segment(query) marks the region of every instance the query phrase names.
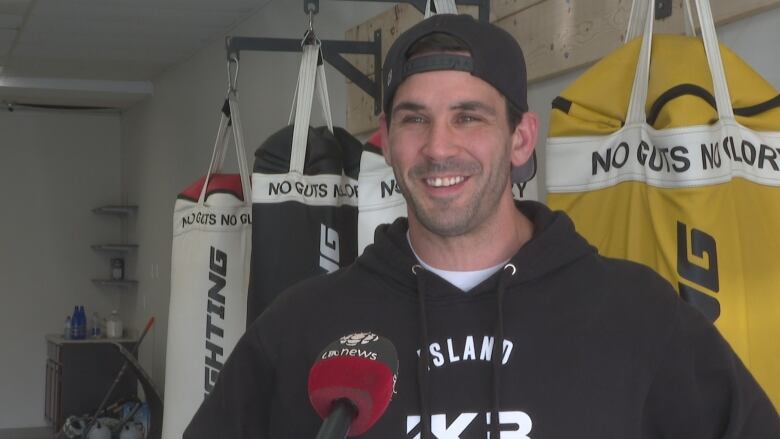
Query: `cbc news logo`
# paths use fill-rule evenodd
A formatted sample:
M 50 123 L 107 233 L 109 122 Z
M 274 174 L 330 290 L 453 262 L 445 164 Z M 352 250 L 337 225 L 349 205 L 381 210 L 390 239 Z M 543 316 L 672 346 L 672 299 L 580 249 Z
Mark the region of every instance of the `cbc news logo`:
M 360 345 L 365 345 L 378 340 L 379 338 L 376 334 L 369 332 L 364 332 L 362 333 L 357 333 L 344 336 L 340 338 L 340 343 L 347 346 L 354 347 Z

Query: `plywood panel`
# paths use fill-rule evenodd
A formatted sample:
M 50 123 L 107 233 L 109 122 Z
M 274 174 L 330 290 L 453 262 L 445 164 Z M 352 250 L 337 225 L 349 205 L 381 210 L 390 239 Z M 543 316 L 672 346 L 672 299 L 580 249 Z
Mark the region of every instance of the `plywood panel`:
M 374 114 L 374 109 L 373 98 L 353 84 L 348 82 L 347 91 L 346 130 L 356 135 L 364 134 L 376 129 L 378 126 L 378 116 Z M 373 74 L 369 77 L 373 80 Z
M 529 80 L 532 81 L 548 77 L 594 61 L 620 46 L 623 40 L 631 5 L 631 0 L 547 0 L 517 14 L 498 20 L 496 24 L 511 33 L 520 43 L 525 53 Z M 681 9 L 683 4 L 679 0 L 675 2 L 672 16 L 656 23 L 657 30 L 665 32 L 683 29 Z
M 423 15 L 411 5 L 407 4 L 400 4 L 391 8 L 387 11 L 368 21 L 346 31 L 345 36 L 346 40 L 369 41 L 374 40 L 374 34 L 377 30 L 381 31 L 382 37 L 382 58 L 383 60 L 390 46 L 400 33 L 406 30 L 416 23 L 422 20 Z M 361 71 L 367 73 L 373 73 L 374 69 L 374 62 L 373 57 L 358 55 L 350 55 L 346 57 Z
M 495 23 L 513 34 L 521 44 L 526 54 L 530 81 L 540 80 L 581 66 L 596 61 L 621 45 L 632 0 L 546 0 L 508 17 L 499 20 Z M 720 24 L 762 11 L 780 4 L 780 0 L 711 0 L 716 23 Z M 655 23 L 657 32 L 680 33 L 683 29 L 683 0 L 674 0 L 672 16 Z
M 497 25 L 507 30 L 519 41 L 525 52 L 530 82 L 556 75 L 593 62 L 619 47 L 622 43 L 632 0 L 492 0 L 491 15 Z M 409 5 L 398 5 L 381 15 L 347 32 L 347 38 L 370 39 L 375 29 L 382 29 L 383 56 L 397 35 L 421 19 L 421 14 Z M 347 128 L 354 133 L 364 133 L 375 128 L 377 123 L 371 98 L 350 83 L 348 90 Z M 716 22 L 720 24 L 738 19 L 780 5 L 780 0 L 710 0 Z M 683 31 L 683 0 L 673 0 L 672 16 L 656 22 L 657 32 L 679 33 Z M 363 72 L 373 72 L 373 61 L 366 57 L 354 61 Z M 472 7 L 471 13 L 476 16 L 476 8 Z
M 490 17 L 491 21 L 496 21 L 519 12 L 546 0 L 491 0 Z
M 396 39 L 398 35 L 423 19 L 423 15 L 416 9 L 409 4 L 401 4 L 393 7 L 384 13 L 365 23 L 359 25 L 346 31 L 345 36 L 346 40 L 369 41 L 373 40 L 375 31 L 381 31 L 382 39 L 382 57 L 383 61 L 389 48 Z M 374 62 L 373 57 L 360 55 L 348 55 L 347 58 L 361 71 L 368 74 L 372 74 L 374 70 Z M 459 11 L 465 14 L 469 14 L 475 17 L 478 15 L 478 9 L 474 6 L 460 6 Z

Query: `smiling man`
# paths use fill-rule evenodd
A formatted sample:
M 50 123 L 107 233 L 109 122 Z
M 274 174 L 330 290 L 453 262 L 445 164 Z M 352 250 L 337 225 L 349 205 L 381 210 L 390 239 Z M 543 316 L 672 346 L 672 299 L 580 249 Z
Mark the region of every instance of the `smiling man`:
M 475 270 L 505 262 L 531 237 L 533 225 L 515 206 L 511 190 L 510 167 L 532 166 L 538 124 L 536 114 L 527 111 L 525 92 L 525 66 L 522 52 L 511 36 L 498 30 L 482 35 L 479 30 L 492 27 L 481 26 L 468 17 L 445 16 L 437 20 L 443 23 L 451 22 L 476 44 L 505 48 L 504 52 L 493 50 L 494 59 L 471 56 L 471 47 L 457 35 L 442 33 L 417 34 L 430 28 L 415 28 L 400 37 L 389 54 L 385 66 L 387 86 L 385 94 L 385 115 L 380 120 L 385 146 L 385 158 L 394 170 L 396 178 L 409 207 L 409 235 L 414 248 L 421 260 L 438 268 L 461 271 Z M 511 97 L 503 96 L 498 89 L 504 89 Z M 492 73 L 486 63 L 495 63 Z
M 648 268 L 629 262 L 601 257 L 577 232 L 567 216 L 536 202 L 514 202 L 510 184 L 533 177 L 538 122 L 526 103 L 526 74 L 522 50 L 512 37 L 500 28 L 465 16 L 437 15 L 401 34 L 389 51 L 384 67 L 384 115 L 381 120 L 386 160 L 392 166 L 408 206 L 408 217 L 377 228 L 375 241 L 351 267 L 298 284 L 284 293 L 253 323 L 230 356 L 214 388 L 185 432 L 184 438 L 314 438 L 322 422 L 307 401 L 307 373 L 332 340 L 348 341 L 385 337 L 394 344 L 399 357 L 393 398 L 384 414 L 361 438 L 534 438 L 669 438 L 692 439 L 780 438 L 780 422 L 776 410 L 725 341 L 703 315 L 680 300 L 671 286 Z

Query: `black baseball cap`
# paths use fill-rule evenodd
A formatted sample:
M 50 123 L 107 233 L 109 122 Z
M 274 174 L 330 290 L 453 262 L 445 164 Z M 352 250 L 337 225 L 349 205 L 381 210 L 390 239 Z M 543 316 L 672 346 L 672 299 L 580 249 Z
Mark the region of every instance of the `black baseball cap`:
M 471 15 L 439 14 L 422 21 L 401 34 L 389 49 L 383 67 L 383 110 L 389 115 L 396 90 L 403 81 L 413 74 L 441 70 L 455 70 L 468 72 L 493 86 L 517 111 L 528 112 L 527 95 L 527 78 L 525 61 L 521 47 L 512 35 L 493 24 L 476 20 Z M 432 34 L 445 34 L 462 41 L 471 55 L 463 55 L 455 53 L 428 53 L 410 58 L 409 51 L 419 40 Z M 534 178 L 536 171 L 536 152 L 524 165 L 512 168 L 512 180 L 516 183 L 522 183 Z

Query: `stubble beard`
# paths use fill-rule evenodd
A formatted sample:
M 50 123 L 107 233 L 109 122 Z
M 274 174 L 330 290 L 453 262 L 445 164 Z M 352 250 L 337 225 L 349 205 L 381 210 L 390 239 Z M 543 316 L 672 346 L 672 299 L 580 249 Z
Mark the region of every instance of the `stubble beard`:
M 493 165 L 493 171 L 462 208 L 456 208 L 451 206 L 455 200 L 443 199 L 429 200 L 433 202 L 426 207 L 421 200 L 422 196 L 410 190 L 405 178 L 397 178 L 401 175 L 398 169 L 394 168 L 395 175 L 401 190 L 405 197 L 410 212 L 425 229 L 434 234 L 443 237 L 454 237 L 463 235 L 479 227 L 493 213 L 497 211 L 499 203 L 509 178 L 510 171 L 508 150 L 504 157 L 499 157 Z M 460 170 L 469 175 L 469 179 L 483 177 L 483 167 L 477 162 L 461 162 L 452 163 L 442 162 L 429 162 L 412 167 L 407 178 L 420 180 L 422 175 L 435 170 Z

